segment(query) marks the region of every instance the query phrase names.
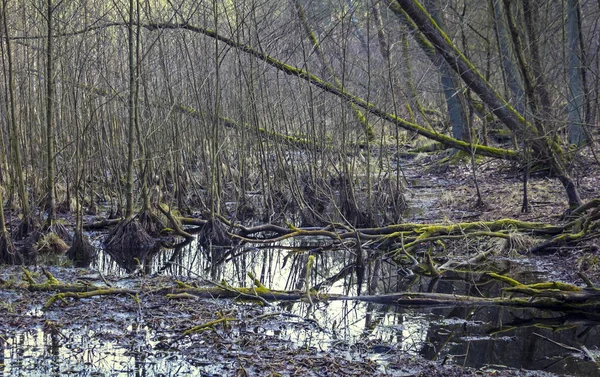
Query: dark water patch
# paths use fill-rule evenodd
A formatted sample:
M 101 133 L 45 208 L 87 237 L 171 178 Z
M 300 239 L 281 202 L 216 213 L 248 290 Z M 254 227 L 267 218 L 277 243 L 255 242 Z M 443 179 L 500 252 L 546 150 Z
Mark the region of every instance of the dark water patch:
M 441 319 L 430 321 L 427 333 L 427 341 L 421 349 L 421 355 L 431 360 L 445 360 L 459 365 L 478 368 L 494 365 L 519 369 L 538 370 L 561 374 L 580 376 L 594 376 L 600 374 L 600 370 L 595 362 L 584 360 L 583 353 L 567 349 L 559 345 L 566 345 L 580 350 L 582 346 L 596 350 L 600 347 L 600 317 L 595 315 L 494 307 L 435 310 L 431 312 Z

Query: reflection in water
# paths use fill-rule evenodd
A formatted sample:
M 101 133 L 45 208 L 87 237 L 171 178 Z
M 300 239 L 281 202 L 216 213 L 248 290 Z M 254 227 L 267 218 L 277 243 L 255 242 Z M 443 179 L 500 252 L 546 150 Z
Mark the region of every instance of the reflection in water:
M 546 311 L 495 307 L 419 308 L 396 307 L 349 301 L 339 301 L 327 303 L 318 303 L 312 308 L 305 303 L 280 303 L 281 308 L 298 317 L 284 328 L 266 329 L 268 333 L 293 342 L 298 346 L 325 349 L 342 346 L 364 348 L 366 352 L 383 353 L 388 349 L 400 350 L 434 360 L 479 368 L 491 365 L 530 369 L 586 376 L 599 374 L 596 365 L 561 347 L 557 343 L 579 348 L 583 345 L 592 351 L 600 348 L 599 319 L 588 315 L 565 314 Z M 315 266 L 311 272 L 309 286 L 315 286 L 339 272 L 339 280 L 328 282 L 326 292 L 353 295 L 358 292 L 354 264 L 356 260 L 355 251 L 350 249 L 332 250 L 317 247 L 323 244 L 323 239 L 313 238 L 308 240 L 288 240 L 277 247 L 258 248 L 247 246 L 205 248 L 196 241 L 170 249 L 157 250 L 139 260 L 145 274 L 162 274 L 199 280 L 224 281 L 234 286 L 252 286 L 252 279 L 247 275 L 251 273 L 265 285 L 274 289 L 306 289 L 306 265 L 309 252 L 316 257 Z M 478 273 L 459 273 L 447 272 L 443 277 L 434 279 L 417 275 L 406 277 L 398 274 L 397 266 L 382 259 L 365 269 L 369 292 L 390 293 L 407 291 L 449 293 L 478 296 L 499 296 L 503 285 Z M 524 282 L 539 280 L 540 276 L 528 272 L 531 266 L 524 267 L 506 258 L 487 268 L 509 272 L 512 277 Z M 101 253 L 96 266 L 106 274 L 124 275 L 131 271 L 132 264 L 117 263 L 105 254 Z
M 113 375 L 118 376 L 144 376 L 148 375 L 177 376 L 183 374 L 200 375 L 200 370 L 193 366 L 176 354 L 167 357 L 149 352 L 148 345 L 153 343 L 129 341 L 114 342 L 98 340 L 98 332 L 88 329 L 71 333 L 65 330 L 60 331 L 46 327 L 18 334 L 14 336 L 0 336 L 0 376 L 57 376 L 70 375 L 93 376 Z

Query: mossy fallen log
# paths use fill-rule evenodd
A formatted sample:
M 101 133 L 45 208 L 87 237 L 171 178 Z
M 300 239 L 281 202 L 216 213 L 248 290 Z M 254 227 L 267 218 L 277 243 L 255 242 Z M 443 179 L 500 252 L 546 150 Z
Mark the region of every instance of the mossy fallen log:
M 120 288 L 116 288 L 108 287 L 87 291 L 63 291 L 52 296 L 48 299 L 43 308 L 48 310 L 56 301 L 65 301 L 66 298 L 70 298 L 81 299 L 94 297 L 99 296 L 128 294 L 129 295 L 135 296 L 140 292 L 132 289 Z
M 569 284 L 557 282 L 543 282 L 526 285 L 505 276 L 489 273 L 492 278 L 504 282 L 510 286 L 502 290 L 510 297 L 480 297 L 438 293 L 404 292 L 378 295 L 352 296 L 336 294 L 321 294 L 314 290 L 298 290 L 288 291 L 268 289 L 261 284 L 248 288 L 234 288 L 225 283 L 221 283 L 214 286 L 196 287 L 186 283 L 180 283 L 170 287 L 154 287 L 124 288 L 102 287 L 80 283 L 62 283 L 46 272 L 46 282 L 41 284 L 35 282 L 31 273 L 24 269 L 25 279 L 29 284 L 27 288 L 32 291 L 59 292 L 49 297 L 43 309 L 48 309 L 58 301 L 64 301 L 68 298 L 81 299 L 112 295 L 129 295 L 137 298 L 141 295 L 160 295 L 171 299 L 194 298 L 217 299 L 233 299 L 263 303 L 275 301 L 305 301 L 310 302 L 344 300 L 349 301 L 358 301 L 390 305 L 409 306 L 491 306 L 495 305 L 504 306 L 527 307 L 567 311 L 568 310 L 593 311 L 600 310 L 600 288 L 580 288 Z
M 213 329 L 216 325 L 221 324 L 227 328 L 228 322 L 232 322 L 239 321 L 239 319 L 232 317 L 223 317 L 218 319 L 205 323 L 201 325 L 195 326 L 183 332 L 183 335 L 189 335 L 211 329 Z
M 498 237 L 508 239 L 511 233 L 521 232 L 537 236 L 562 234 L 564 227 L 544 223 L 523 221 L 514 219 L 499 219 L 501 220 L 483 222 L 479 221 L 448 224 L 419 224 L 413 223 L 395 224 L 379 228 L 363 228 L 351 229 L 339 226 L 332 226 L 321 228 L 301 228 L 291 227 L 287 228 L 271 224 L 267 224 L 250 228 L 246 228 L 242 226 L 236 226 L 240 233 L 231 235 L 246 243 L 265 244 L 278 242 L 286 239 L 298 237 L 325 237 L 336 240 L 353 239 L 359 238 L 364 241 L 384 241 L 395 242 L 400 241 L 410 243 L 404 246 L 408 248 L 424 242 L 446 239 L 457 239 L 471 237 Z
M 84 292 L 98 289 L 99 288 L 91 284 L 83 283 L 63 283 L 58 280 L 49 272 L 44 269 L 43 272 L 46 278 L 45 283 L 37 283 L 34 278 L 32 273 L 25 268 L 21 268 L 24 274 L 23 278 L 26 282 L 28 291 L 39 291 L 62 292 Z
M 525 307 L 565 311 L 569 310 L 596 311 L 600 308 L 600 295 L 596 292 L 591 292 L 587 295 L 577 295 L 579 300 L 571 300 L 575 296 L 565 294 L 563 297 L 541 297 L 536 299 L 532 299 L 528 297 L 512 298 L 506 298 L 500 297 L 490 298 L 458 295 L 454 294 L 434 293 L 401 293 L 389 295 L 366 296 L 354 297 L 330 297 L 331 300 L 339 299 L 348 300 L 355 300 L 383 304 L 389 304 L 402 306 L 421 307 L 426 306 L 430 307 L 483 306 L 500 306 Z
M 113 226 L 117 225 L 118 223 L 122 221 L 122 218 L 118 218 L 114 219 L 103 219 L 99 221 L 94 222 L 85 224 L 83 224 L 83 229 L 88 230 L 102 229 Z

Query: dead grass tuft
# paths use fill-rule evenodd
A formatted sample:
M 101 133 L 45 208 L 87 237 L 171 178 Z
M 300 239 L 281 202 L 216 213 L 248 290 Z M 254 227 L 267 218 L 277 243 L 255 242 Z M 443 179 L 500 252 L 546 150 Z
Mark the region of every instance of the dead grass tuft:
M 69 248 L 69 246 L 60 236 L 53 232 L 50 232 L 38 240 L 34 246 L 35 251 L 40 255 L 47 254 L 55 255 L 64 254 Z

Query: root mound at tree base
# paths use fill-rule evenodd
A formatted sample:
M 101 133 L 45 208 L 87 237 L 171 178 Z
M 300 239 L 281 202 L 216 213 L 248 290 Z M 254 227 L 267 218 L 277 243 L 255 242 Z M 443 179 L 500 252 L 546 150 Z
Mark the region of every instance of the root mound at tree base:
M 141 254 L 154 246 L 156 242 L 154 238 L 150 236 L 138 221 L 135 218 L 127 220 L 123 220 L 112 229 L 105 239 L 104 243 L 110 251 L 120 254 L 132 254 L 136 255 Z
M 97 253 L 95 248 L 90 244 L 86 236 L 81 233 L 83 232 L 77 231 L 75 235 L 74 240 L 71 246 L 67 252 L 67 257 L 74 262 L 75 267 L 89 267 L 89 266 L 95 257 Z
M 71 244 L 73 241 L 73 237 L 64 224 L 60 223 L 54 223 L 48 227 L 47 232 L 48 233 L 53 233 L 55 234 L 67 244 Z
M 21 253 L 15 247 L 8 233 L 2 234 L 0 231 L 0 264 L 23 264 L 23 257 Z
M 198 239 L 201 243 L 206 245 L 225 246 L 230 246 L 234 245 L 236 241 L 233 239 L 231 237 L 227 232 L 224 225 L 216 219 L 213 218 L 208 220 L 206 224 L 203 225 L 201 230 L 198 233 Z
M 148 234 L 153 237 L 158 237 L 162 230 L 166 228 L 165 221 L 158 216 L 150 210 L 145 210 L 138 215 L 137 219 L 139 223 Z

